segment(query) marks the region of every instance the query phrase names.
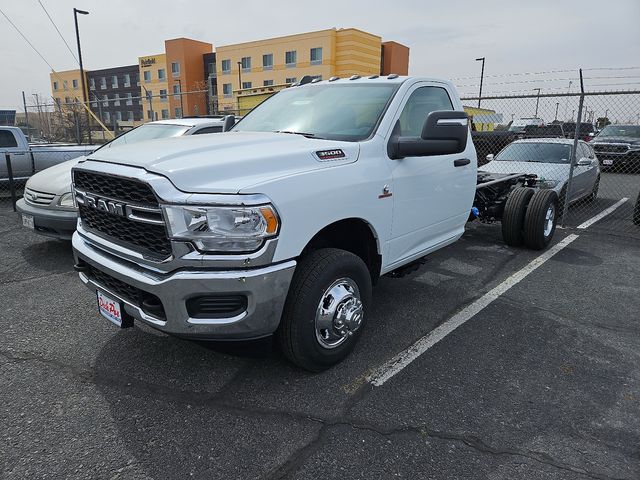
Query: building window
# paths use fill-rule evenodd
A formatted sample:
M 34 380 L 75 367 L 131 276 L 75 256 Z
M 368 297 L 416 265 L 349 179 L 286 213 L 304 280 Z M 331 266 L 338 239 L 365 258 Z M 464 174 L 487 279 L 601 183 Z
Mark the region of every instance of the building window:
M 114 97 L 114 106 L 120 106 L 120 96 L 117 92 Z
M 173 87 L 173 94 L 176 95 L 181 93 L 181 91 L 180 84 L 174 84 Z
M 251 57 L 242 57 L 241 61 L 241 65 L 243 72 L 250 72 L 251 68 Z
M 272 80 L 264 80 L 263 83 L 264 86 L 272 86 L 274 83 L 274 81 Z
M 124 87 L 130 87 L 131 85 L 131 83 L 130 74 L 125 74 L 124 77 Z
M 131 106 L 133 104 L 132 99 L 132 92 L 131 94 L 130 92 L 126 94 L 126 105 Z
M 111 119 L 110 113 L 108 112 L 104 112 L 103 119 L 105 123 L 110 123 Z
M 153 114 L 151 110 L 147 110 L 147 117 L 149 120 L 153 120 Z
M 122 112 L 120 111 L 116 111 L 115 116 L 117 121 L 121 122 L 122 120 Z
M 286 67 L 291 68 L 296 66 L 297 62 L 297 51 L 289 51 L 285 52 L 285 61 Z
M 297 82 L 297 78 L 295 77 L 287 77 L 285 81 L 286 84 L 292 84 Z
M 118 88 L 118 78 L 115 74 L 113 77 L 112 75 L 112 88 Z
M 272 70 L 273 68 L 273 54 L 264 54 L 263 57 L 263 69 L 266 70 Z
M 136 73 L 135 76 L 136 86 L 140 86 L 140 82 L 139 73 Z
M 171 65 L 171 70 L 173 77 L 181 76 L 180 75 L 180 64 L 177 62 L 172 62 Z
M 165 89 L 160 89 L 160 99 L 162 102 L 166 102 L 167 100 L 167 90 Z
M 90 90 L 95 90 L 95 79 L 93 78 L 91 78 L 89 79 L 90 83 Z
M 78 81 L 77 79 L 73 79 L 72 81 L 72 85 L 73 89 L 77 89 L 78 87 Z
M 92 109 L 96 109 L 98 106 L 97 102 L 95 100 L 91 102 L 91 107 Z
M 233 97 L 232 96 L 232 84 L 230 83 L 225 83 L 227 84 L 223 84 L 223 94 L 225 98 Z
M 101 77 L 100 80 L 100 89 L 102 89 L 103 90 L 107 88 L 106 79 L 105 77 Z
M 108 107 L 109 105 L 109 99 L 108 95 L 104 95 L 103 98 L 103 105 L 104 107 Z
M 129 122 L 133 122 L 134 120 L 134 112 L 132 111 L 128 111 L 127 114 L 127 119 Z
M 166 78 L 166 73 L 165 69 L 158 69 L 158 79 L 161 80 L 165 80 Z
M 177 107 L 176 107 L 174 111 L 175 113 L 175 118 L 182 118 L 182 112 L 181 108 Z
M 57 91 L 58 89 L 58 82 L 56 81 L 53 82 L 53 87 L 54 91 Z
M 69 97 L 65 97 L 65 104 L 67 104 L 71 103 L 70 99 Z
M 316 48 L 311 48 L 310 51 L 310 61 L 312 65 L 322 64 L 322 47 L 318 47 Z
M 226 60 L 222 60 L 221 64 L 222 72 L 223 74 L 227 74 L 231 72 L 231 60 L 229 59 L 224 59 Z
M 68 90 L 68 83 L 65 79 L 63 82 L 63 87 L 65 91 Z
M 164 119 L 168 119 L 169 117 L 169 110 L 167 109 L 162 109 L 161 112 L 161 118 Z
M 215 75 L 216 70 L 215 67 L 215 63 L 209 63 L 207 69 L 208 76 L 209 75 Z
M 242 82 L 242 88 L 244 89 L 248 89 L 252 88 L 252 82 Z
M 151 71 L 149 70 L 145 70 L 143 73 L 144 82 L 150 82 L 151 80 Z

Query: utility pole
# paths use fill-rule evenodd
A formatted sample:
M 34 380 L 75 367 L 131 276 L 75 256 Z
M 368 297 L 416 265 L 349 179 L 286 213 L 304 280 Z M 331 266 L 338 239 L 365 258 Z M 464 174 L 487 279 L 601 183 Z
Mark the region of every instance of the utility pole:
M 154 121 L 154 114 L 152 102 L 152 96 L 149 91 L 148 91 L 144 85 L 142 85 L 142 87 L 145 91 L 145 96 L 146 96 L 149 103 L 150 121 Z M 143 113 L 143 117 L 144 119 L 144 115 Z
M 90 139 L 89 115 L 86 109 L 87 107 L 87 100 L 85 82 L 80 40 L 77 14 L 88 15 L 90 12 L 82 10 L 75 8 L 73 9 L 74 15 L 75 27 L 77 43 L 78 55 L 80 71 L 82 92 L 82 96 L 83 104 L 85 107 L 85 114 L 87 122 L 87 127 L 89 134 Z
M 477 58 L 476 61 L 482 61 L 481 75 L 479 92 L 478 101 L 478 108 L 480 108 L 481 102 L 482 91 L 483 81 L 485 62 L 485 57 L 480 57 L 482 58 Z
M 569 96 L 571 89 L 572 81 L 569 81 L 568 89 L 567 94 L 565 105 L 565 110 L 564 115 L 566 121 L 568 110 Z
M 536 106 L 535 111 L 534 118 L 537 118 L 538 112 L 539 101 L 540 97 L 540 93 L 541 89 L 539 88 L 535 88 L 532 90 L 537 90 Z
M 28 136 L 31 141 L 30 136 L 30 126 L 28 117 L 28 113 L 24 91 L 22 91 L 23 105 L 25 113 L 25 119 L 27 130 L 27 138 Z
M 240 97 L 239 92 L 242 88 L 242 78 L 241 74 L 242 70 L 242 63 L 243 62 L 239 61 L 237 62 L 238 68 L 238 73 L 239 85 L 237 102 L 238 104 L 238 115 L 240 115 Z

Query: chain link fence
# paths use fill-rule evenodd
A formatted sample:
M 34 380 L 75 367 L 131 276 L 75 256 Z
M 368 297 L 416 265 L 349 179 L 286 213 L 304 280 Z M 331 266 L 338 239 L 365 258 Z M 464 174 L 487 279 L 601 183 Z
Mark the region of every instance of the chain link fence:
M 603 211 L 610 212 L 607 216 L 591 224 L 590 230 L 602 232 L 640 237 L 640 91 L 612 91 L 565 94 L 538 94 L 518 95 L 463 98 L 463 103 L 472 120 L 472 136 L 478 155 L 479 169 L 496 173 L 526 173 L 538 175 L 538 187 L 554 189 L 558 195 L 560 207 L 557 211 L 561 224 L 568 228 L 583 227 Z

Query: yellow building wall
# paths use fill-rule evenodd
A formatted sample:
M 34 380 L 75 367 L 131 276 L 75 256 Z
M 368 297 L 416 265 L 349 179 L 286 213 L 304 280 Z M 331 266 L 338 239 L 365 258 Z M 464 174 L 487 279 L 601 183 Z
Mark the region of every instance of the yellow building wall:
M 51 92 L 55 103 L 59 103 L 60 106 L 64 106 L 65 103 L 73 103 L 76 101 L 83 102 L 81 75 L 79 69 L 56 72 L 50 72 L 50 78 Z M 77 87 L 73 88 L 73 80 L 77 80 Z M 86 82 L 86 71 L 85 73 L 85 80 Z M 87 87 L 86 83 L 85 81 L 85 88 Z M 57 82 L 57 88 L 55 88 Z
M 172 91 L 169 91 L 168 81 L 170 74 L 166 64 L 166 54 L 158 54 L 143 56 L 138 58 L 139 69 L 140 87 L 142 102 L 143 117 L 145 122 L 158 119 L 162 119 L 162 110 L 167 110 L 168 118 L 172 118 L 169 100 Z M 151 105 L 154 114 L 154 118 L 149 117 L 150 104 L 147 98 L 145 89 L 153 93 Z M 167 90 L 167 96 L 164 100 L 159 97 L 161 89 Z M 159 79 L 158 69 L 164 69 L 165 75 L 163 80 Z M 151 72 L 151 79 L 145 82 L 144 75 L 145 71 Z
M 243 86 L 239 83 L 252 82 L 252 88 L 262 87 L 265 80 L 272 80 L 274 85 L 285 84 L 288 77 L 299 80 L 306 75 L 315 76 L 320 75 L 324 81 L 333 76 L 347 77 L 356 74 L 364 76 L 368 75 L 379 74 L 381 58 L 381 37 L 351 28 L 338 30 L 330 29 L 226 46 L 216 47 L 217 83 L 219 106 L 220 110 L 237 110 L 239 106 L 237 92 Z M 297 52 L 296 67 L 288 67 L 285 62 L 285 53 L 292 50 Z M 322 61 L 318 64 L 311 64 L 311 48 L 322 48 Z M 239 72 L 239 63 L 242 57 L 251 57 L 251 70 Z M 263 70 L 263 54 L 273 54 L 273 69 Z M 223 84 L 232 84 L 233 97 L 225 98 L 223 92 Z M 231 71 L 223 74 L 222 62 L 228 59 L 231 63 Z

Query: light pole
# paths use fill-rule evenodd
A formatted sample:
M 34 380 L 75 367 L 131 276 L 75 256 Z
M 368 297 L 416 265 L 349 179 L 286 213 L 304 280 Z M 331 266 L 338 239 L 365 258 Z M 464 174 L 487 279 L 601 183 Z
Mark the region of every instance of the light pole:
M 553 120 L 557 121 L 558 113 L 559 102 L 556 102 L 555 119 Z
M 482 58 L 477 58 L 476 61 L 482 61 L 481 74 L 480 84 L 478 100 L 478 107 L 479 109 L 481 104 L 481 100 L 483 81 L 485 63 L 485 57 L 480 57 Z
M 539 88 L 535 88 L 532 90 L 537 90 L 536 108 L 535 109 L 534 118 L 537 118 L 540 94 L 541 89 Z
M 83 105 L 87 108 L 87 100 L 85 86 L 85 82 L 83 65 L 79 32 L 78 21 L 77 14 L 84 15 L 88 15 L 90 12 L 82 10 L 75 8 L 73 9 L 77 44 L 79 65 L 80 69 L 81 82 L 82 92 Z M 89 116 L 85 109 L 85 113 L 87 120 L 87 127 L 90 133 L 89 122 Z
M 568 89 L 567 94 L 565 105 L 565 110 L 564 114 L 565 120 L 566 122 L 566 119 L 568 111 L 569 96 L 571 88 L 572 82 L 573 81 L 569 81 Z
M 178 83 L 179 89 L 181 115 L 181 117 L 184 117 L 183 102 L 182 89 L 181 85 L 181 81 L 182 80 L 178 79 L 175 81 Z

